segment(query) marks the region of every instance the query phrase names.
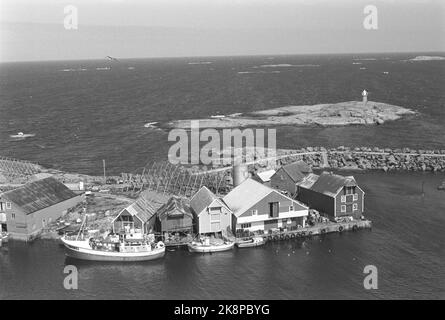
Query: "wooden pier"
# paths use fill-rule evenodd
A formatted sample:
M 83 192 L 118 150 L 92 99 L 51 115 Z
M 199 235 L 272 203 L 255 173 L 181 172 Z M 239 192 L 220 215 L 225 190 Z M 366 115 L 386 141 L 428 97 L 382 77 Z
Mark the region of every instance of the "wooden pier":
M 317 235 L 322 235 L 335 232 L 339 233 L 347 231 L 356 231 L 360 229 L 368 229 L 372 228 L 372 222 L 369 220 L 354 220 L 352 221 L 335 223 L 337 222 L 317 223 L 315 226 L 311 226 L 303 228 L 299 228 L 294 230 L 280 231 L 264 234 L 260 234 L 256 236 L 261 236 L 265 239 L 269 241 L 276 241 L 293 239 L 298 238 L 305 238 Z M 251 237 L 236 237 L 235 242 L 248 239 Z

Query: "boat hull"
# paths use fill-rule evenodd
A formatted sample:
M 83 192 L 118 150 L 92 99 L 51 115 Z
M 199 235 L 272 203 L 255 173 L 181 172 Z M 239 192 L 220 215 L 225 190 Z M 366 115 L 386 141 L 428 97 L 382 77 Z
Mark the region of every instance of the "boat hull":
M 198 245 L 188 244 L 188 249 L 190 252 L 199 253 L 205 253 L 220 252 L 232 250 L 234 246 L 234 242 L 229 244 L 219 245 L 211 245 L 207 246 L 203 245 Z
M 71 241 L 67 241 L 62 238 L 62 242 L 64 243 L 66 250 L 66 256 L 76 259 L 92 261 L 104 261 L 123 262 L 127 262 L 146 261 L 153 260 L 161 258 L 165 255 L 165 247 L 160 248 L 156 248 L 151 251 L 145 252 L 136 252 L 126 253 L 116 252 L 102 251 L 76 246 L 76 243 Z
M 248 248 L 261 246 L 265 244 L 266 243 L 263 239 L 263 241 L 251 242 L 240 242 L 236 244 L 238 248 Z

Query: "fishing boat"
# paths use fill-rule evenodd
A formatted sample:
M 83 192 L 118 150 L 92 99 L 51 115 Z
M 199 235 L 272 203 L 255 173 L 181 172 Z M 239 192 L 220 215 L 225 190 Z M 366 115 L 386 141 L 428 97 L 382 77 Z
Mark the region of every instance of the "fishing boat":
M 165 255 L 165 245 L 161 242 L 150 242 L 143 239 L 136 241 L 128 241 L 119 237 L 117 241 L 113 241 L 91 238 L 80 240 L 70 240 L 67 236 L 63 236 L 61 240 L 65 246 L 67 256 L 77 259 L 93 261 L 146 261 L 161 258 Z
M 225 117 L 225 115 L 211 115 L 211 118 L 218 119 L 226 118 Z
M 203 253 L 207 253 L 227 251 L 233 249 L 234 245 L 234 242 L 221 240 L 221 239 L 213 239 L 215 240 L 211 242 L 209 237 L 202 239 L 199 241 L 192 241 L 192 242 L 188 244 L 188 249 L 190 252 Z M 221 241 L 215 241 L 216 240 L 220 240 Z
M 266 242 L 266 240 L 262 237 L 253 237 L 253 238 L 246 240 L 242 240 L 237 242 L 236 244 L 238 248 L 242 248 L 255 247 L 261 246 L 265 244 Z
M 149 128 L 154 128 L 155 126 L 158 122 L 149 122 L 145 124 L 144 123 L 144 127 Z
M 441 185 L 439 185 L 437 189 L 440 190 L 444 190 L 445 192 L 445 181 L 443 181 Z
M 84 231 L 86 219 L 85 218 L 77 235 L 64 235 L 61 240 L 65 247 L 67 256 L 77 259 L 93 261 L 107 261 L 124 262 L 146 261 L 161 258 L 165 255 L 165 247 L 164 243 L 160 241 L 156 243 L 153 235 L 146 235 L 134 230 L 120 234 L 110 234 L 104 238 L 97 238 L 86 235 Z

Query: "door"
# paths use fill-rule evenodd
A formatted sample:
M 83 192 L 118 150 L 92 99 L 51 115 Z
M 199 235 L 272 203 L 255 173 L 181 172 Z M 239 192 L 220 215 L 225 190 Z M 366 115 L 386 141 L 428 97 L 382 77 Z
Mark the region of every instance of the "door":
M 278 217 L 279 211 L 279 203 L 277 202 L 271 202 L 273 203 L 269 203 L 269 217 Z

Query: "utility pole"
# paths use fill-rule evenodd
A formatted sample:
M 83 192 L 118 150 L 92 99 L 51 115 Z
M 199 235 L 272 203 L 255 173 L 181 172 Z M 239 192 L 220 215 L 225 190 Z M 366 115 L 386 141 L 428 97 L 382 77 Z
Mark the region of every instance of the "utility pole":
M 103 159 L 103 170 L 104 180 L 104 184 L 106 184 L 106 170 L 105 159 Z

